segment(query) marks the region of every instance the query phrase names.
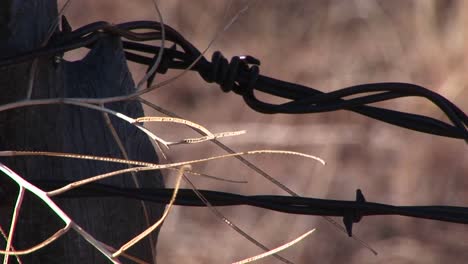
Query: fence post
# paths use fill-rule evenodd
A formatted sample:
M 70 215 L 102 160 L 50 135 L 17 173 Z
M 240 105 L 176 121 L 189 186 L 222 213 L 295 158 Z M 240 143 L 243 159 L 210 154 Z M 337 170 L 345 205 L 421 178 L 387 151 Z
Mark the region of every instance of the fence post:
M 0 150 L 36 150 L 66 152 L 118 157 L 122 158 L 121 152 L 106 124 L 101 112 L 68 105 L 43 105 L 21 108 L 0 112 Z M 54 57 L 43 57 L 38 59 L 31 98 L 82 97 L 104 97 L 128 94 L 134 89 L 134 83 L 128 70 L 119 37 L 110 36 L 98 42 L 83 60 L 74 62 L 62 61 L 58 63 Z M 110 198 L 55 199 L 59 206 L 80 225 L 96 238 L 113 247 L 118 247 L 146 228 L 147 224 L 139 201 L 114 197 Z M 0 57 L 9 56 L 39 47 L 57 14 L 56 0 L 27 1 L 23 0 L 0 0 Z M 0 160 L 27 180 L 75 180 L 126 167 L 118 164 L 47 157 L 14 157 Z M 60 222 L 39 200 L 28 194 L 20 211 L 20 220 L 13 245 L 17 249 L 23 249 L 43 240 L 63 226 Z M 102 255 L 71 230 L 56 242 L 34 253 L 20 257 L 24 263 L 109 263 Z M 1 105 L 26 98 L 32 61 L 16 65 L 0 68 Z M 110 117 L 113 125 L 127 150 L 130 159 L 157 162 L 157 156 L 149 139 L 134 127 Z M 0 175 L 0 188 L 13 198 L 0 203 L 0 224 L 4 230 L 8 230 L 12 209 L 18 188 L 6 177 Z M 136 100 L 105 105 L 112 109 L 133 117 L 142 116 L 144 111 Z M 141 184 L 147 187 L 162 187 L 164 184 L 160 172 L 137 173 Z M 146 239 L 127 252 L 148 262 L 152 261 L 149 239 Z M 129 174 L 101 182 L 123 187 L 136 187 Z M 156 221 L 162 213 L 163 205 L 149 204 L 150 221 Z M 5 241 L 0 238 L 0 246 L 5 247 Z M 152 237 L 156 241 L 157 233 Z

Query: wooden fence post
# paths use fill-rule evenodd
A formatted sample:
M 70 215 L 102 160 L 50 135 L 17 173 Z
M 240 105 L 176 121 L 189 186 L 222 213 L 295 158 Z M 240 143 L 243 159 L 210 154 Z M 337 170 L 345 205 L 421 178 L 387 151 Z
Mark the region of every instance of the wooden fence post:
M 78 153 L 123 158 L 122 153 L 108 128 L 101 112 L 69 105 L 41 105 L 0 112 L 0 150 L 36 150 Z M 110 36 L 98 42 L 83 60 L 74 62 L 61 61 L 57 64 L 53 57 L 43 57 L 38 59 L 31 98 L 84 97 L 96 98 L 128 94 L 134 90 L 134 83 L 127 67 L 120 39 L 114 36 Z M 113 247 L 118 247 L 147 227 L 140 201 L 113 197 L 101 198 L 55 199 L 59 206 L 75 221 L 96 238 Z M 56 0 L 27 1 L 23 0 L 0 0 L 0 58 L 38 48 L 43 41 L 50 26 L 57 17 Z M 127 167 L 119 164 L 48 157 L 14 157 L 0 160 L 27 180 L 76 180 Z M 110 262 L 73 231 L 69 232 L 50 245 L 30 255 L 21 256 L 22 263 L 108 263 Z M 28 193 L 20 213 L 20 220 L 13 245 L 17 249 L 23 249 L 45 239 L 64 225 L 36 198 Z M 26 99 L 31 66 L 32 62 L 0 68 L 0 104 Z M 130 159 L 157 162 L 157 156 L 150 141 L 140 130 L 110 116 L 113 124 L 128 153 Z M 4 230 L 8 230 L 15 196 L 18 189 L 5 175 L 0 175 L 0 187 L 11 199 L 0 201 L 0 224 Z M 112 109 L 133 117 L 143 116 L 142 106 L 136 100 L 105 105 Z M 130 249 L 128 253 L 151 263 L 152 257 L 149 238 Z M 146 187 L 162 187 L 164 183 L 159 172 L 138 173 L 139 182 Z M 124 187 L 136 187 L 130 175 L 126 174 L 101 182 Z M 164 206 L 157 204 L 148 204 L 150 221 L 154 222 L 161 216 Z M 0 246 L 5 247 L 5 239 L 1 239 Z M 122 258 L 122 263 L 133 263 Z M 153 241 L 157 240 L 157 234 L 153 234 Z M 10 263 L 16 263 L 13 257 Z

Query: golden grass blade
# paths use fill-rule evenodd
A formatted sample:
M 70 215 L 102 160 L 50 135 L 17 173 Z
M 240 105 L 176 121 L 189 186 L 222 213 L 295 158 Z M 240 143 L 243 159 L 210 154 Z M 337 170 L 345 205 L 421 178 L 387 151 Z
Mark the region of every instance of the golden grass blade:
M 35 151 L 0 151 L 0 156 L 11 156 L 9 157 L 18 156 L 45 156 L 60 157 L 81 159 L 101 161 L 108 162 L 113 162 L 125 164 L 132 165 L 147 167 L 153 167 L 159 164 L 145 162 L 128 160 L 124 159 L 113 158 L 98 156 L 94 156 L 78 154 L 64 153 L 55 152 Z M 185 172 L 197 176 L 204 177 L 216 180 L 234 183 L 247 183 L 247 181 L 242 181 L 226 179 L 215 176 L 210 175 L 189 170 Z M 176 169 L 174 168 L 167 168 L 170 169 Z
M 96 110 L 101 111 L 101 112 L 111 114 L 135 126 L 146 134 L 152 139 L 162 144 L 167 148 L 168 148 L 166 141 L 158 137 L 144 127 L 138 124 L 135 119 L 134 119 L 123 114 L 104 107 L 91 104 L 84 103 L 73 100 L 66 100 L 63 102 L 73 105 L 75 105 Z
M 139 123 L 142 122 L 166 122 L 182 124 L 192 128 L 205 134 L 206 135 L 213 135 L 210 131 L 201 125 L 185 119 L 180 118 L 168 117 L 162 117 L 147 116 L 143 117 L 139 117 L 134 120 Z
M 10 251 L 17 222 L 21 206 L 24 196 L 25 189 L 21 186 L 20 186 L 15 205 L 11 221 L 10 228 L 9 232 L 5 249 L 6 252 Z M 7 252 L 4 257 L 4 259 L 3 264 L 8 264 L 9 256 Z
M 125 160 L 129 160 L 128 154 L 123 143 L 120 138 L 107 113 L 102 112 L 102 114 L 106 124 L 108 128 L 122 155 Z M 140 202 L 145 220 L 146 226 L 148 227 L 150 226 L 149 211 L 147 206 L 144 200 L 140 200 Z M 154 237 L 150 235 L 149 238 L 150 246 L 152 253 L 153 260 L 156 258 L 155 251 L 156 253 L 156 243 Z M 135 172 L 131 172 L 132 178 L 136 188 L 141 188 L 140 182 L 138 180 L 137 176 Z M 127 164 L 128 167 L 131 167 L 131 164 Z
M 95 248 L 99 251 L 113 263 L 118 264 L 122 263 L 121 262 L 113 256 L 111 252 L 107 249 L 107 245 L 104 244 L 96 239 L 88 233 L 76 223 L 72 222 L 71 224 L 71 228 L 75 230 L 78 233 Z
M 195 176 L 205 177 L 206 178 L 214 180 L 226 182 L 231 183 L 240 183 L 244 184 L 249 182 L 248 181 L 242 180 L 235 180 L 227 179 L 216 176 L 209 175 L 204 173 L 194 172 L 196 171 L 187 170 L 186 173 L 191 174 Z
M 245 129 L 240 131 L 233 131 L 217 133 L 214 134 L 209 136 L 205 136 L 193 138 L 189 138 L 181 140 L 177 142 L 168 142 L 169 147 L 170 146 L 174 145 L 187 144 L 196 144 L 208 141 L 216 140 L 221 138 L 235 136 L 241 135 L 246 133 Z
M 151 233 L 158 227 L 159 227 L 167 216 L 174 203 L 177 196 L 177 193 L 180 186 L 181 180 L 185 170 L 190 169 L 190 166 L 184 165 L 179 170 L 173 194 L 170 201 L 165 210 L 162 216 L 154 225 L 150 227 L 140 234 L 123 245 L 120 249 L 113 253 L 112 257 L 117 257 L 145 237 Z
M 1 226 L 0 224 L 0 233 L 5 240 L 7 240 L 7 235 L 6 233 Z M 19 263 L 17 264 L 22 264 L 22 262 L 19 256 L 17 255 L 15 257 L 17 262 Z M 16 249 L 12 246 L 10 247 L 12 251 L 16 251 Z
M 272 150 L 257 150 L 253 151 L 249 151 L 223 155 L 188 161 L 177 162 L 166 164 L 158 164 L 136 161 L 129 161 L 121 159 L 103 157 L 84 155 L 78 155 L 63 153 L 60 156 L 64 157 L 86 159 L 91 159 L 129 164 L 143 166 L 145 167 L 137 167 L 124 169 L 102 174 L 78 181 L 69 184 L 61 188 L 48 192 L 47 195 L 52 196 L 56 195 L 89 183 L 111 177 L 120 174 L 132 172 L 164 169 L 172 168 L 185 165 L 188 165 L 221 159 L 230 158 L 243 155 L 270 154 L 276 154 L 293 155 L 312 159 L 319 162 L 325 166 L 325 162 L 321 159 L 314 156 L 302 153 L 290 151 Z M 12 151 L 0 151 L 0 157 L 5 152 L 11 153 Z M 49 155 L 47 152 L 41 152 L 45 155 Z M 56 152 L 54 155 L 59 156 Z
M 153 0 L 153 3 L 158 17 L 160 22 L 161 28 L 161 48 L 159 49 L 157 57 L 154 63 L 151 67 L 143 77 L 138 83 L 135 90 L 139 90 L 143 85 L 149 78 L 157 69 L 161 63 L 164 51 L 166 37 L 165 34 L 165 26 L 162 15 L 157 4 L 155 0 Z
M 256 261 L 266 257 L 277 253 L 285 249 L 290 247 L 299 242 L 308 236 L 316 230 L 314 228 L 295 239 L 281 246 L 264 253 L 239 261 L 232 263 L 235 264 L 244 264 Z
M 18 156 L 43 156 L 60 157 L 78 159 L 91 160 L 107 162 L 119 163 L 138 166 L 154 166 L 158 164 L 152 163 L 139 161 L 135 161 L 123 159 L 108 157 L 79 154 L 67 153 L 58 152 L 38 151 L 0 151 L 0 156 L 11 156 L 9 157 Z
M 210 212 L 214 214 L 216 218 L 217 218 L 226 224 L 236 232 L 242 236 L 253 244 L 262 249 L 269 252 L 269 248 L 264 245 L 248 234 L 230 220 L 225 216 L 217 209 L 213 206 L 211 204 L 198 190 L 194 184 L 187 178 L 189 177 L 184 176 L 184 179 L 191 185 L 192 189 L 199 198 L 206 204 L 210 211 Z M 289 264 L 293 264 L 292 262 L 288 260 L 277 254 L 273 254 L 273 256 L 284 263 Z
M 55 233 L 45 240 L 41 242 L 36 245 L 24 250 L 7 251 L 1 250 L 0 249 L 0 254 L 19 255 L 26 255 L 34 252 L 48 245 L 56 240 L 64 234 L 70 230 L 71 225 L 64 226 L 66 227 L 60 229 Z
M 65 227 L 62 228 L 45 240 L 41 242 L 34 246 L 24 250 L 17 250 L 13 251 L 9 250 L 0 250 L 0 254 L 17 255 L 22 255 L 29 254 L 42 248 L 53 242 L 68 231 L 71 227 L 77 231 L 90 243 L 97 249 L 107 257 L 113 261 L 113 263 L 120 263 L 112 260 L 111 253 L 104 248 L 101 243 L 96 240 L 88 234 L 77 225 L 54 203 L 46 193 L 28 182 L 21 177 L 2 163 L 0 163 L 0 170 L 17 183 L 21 188 L 29 191 L 35 195 L 40 199 L 53 210 L 58 217 L 65 223 Z
M 70 218 L 48 197 L 46 193 L 28 182 L 21 177 L 12 170 L 0 162 L 0 170 L 13 180 L 20 186 L 31 192 L 44 202 L 50 208 L 58 215 L 67 226 L 72 222 Z

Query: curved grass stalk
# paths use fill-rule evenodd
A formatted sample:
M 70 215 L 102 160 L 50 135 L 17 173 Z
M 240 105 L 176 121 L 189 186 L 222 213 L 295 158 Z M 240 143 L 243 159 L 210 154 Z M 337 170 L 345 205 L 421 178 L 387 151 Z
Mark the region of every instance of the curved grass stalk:
M 129 157 L 125 147 L 113 125 L 107 113 L 102 112 L 102 114 L 106 124 L 114 139 L 122 155 L 125 160 L 129 160 Z M 140 202 L 145 220 L 146 226 L 150 227 L 149 211 L 148 207 L 145 201 L 141 200 Z M 157 258 L 156 257 L 156 244 L 154 236 L 149 236 L 149 241 L 153 259 Z M 135 172 L 131 172 L 132 179 L 134 183 L 136 188 L 141 188 L 140 182 L 138 180 L 137 176 Z M 131 165 L 127 164 L 128 167 L 131 167 Z
M 165 26 L 162 15 L 156 2 L 156 0 L 152 0 L 158 17 L 161 25 L 161 48 L 159 49 L 157 57 L 154 63 L 148 71 L 138 83 L 135 90 L 139 90 L 148 79 L 152 76 L 159 66 L 162 60 L 163 55 L 165 46 L 166 35 L 165 32 Z
M 8 236 L 6 245 L 5 250 L 7 252 L 10 251 L 12 244 L 14 234 L 20 210 L 24 196 L 25 188 L 21 186 L 20 185 L 19 190 L 17 197 L 17 201 L 16 201 L 10 225 L 9 235 Z M 9 253 L 6 253 L 4 259 L 3 264 L 8 264 L 9 257 Z
M 7 235 L 6 233 L 1 226 L 0 227 L 0 233 L 5 240 L 9 239 L 7 237 Z M 19 255 L 16 255 L 15 257 L 18 264 L 23 264 Z M 14 247 L 13 246 L 9 247 L 13 250 L 11 251 L 16 251 Z
M 192 189 L 195 193 L 200 199 L 202 201 L 206 204 L 210 211 L 212 213 L 219 219 L 243 237 L 256 246 L 268 252 L 271 250 L 264 245 L 248 234 L 230 220 L 225 216 L 216 208 L 201 194 L 193 183 L 184 175 L 184 179 L 191 185 Z M 276 258 L 284 263 L 289 264 L 293 264 L 292 262 L 285 258 L 275 253 L 271 254 Z
M 0 250 L 0 254 L 9 255 L 24 255 L 29 254 L 42 248 L 53 242 L 71 229 L 73 229 L 79 233 L 83 237 L 94 247 L 114 263 L 121 263 L 112 256 L 111 252 L 106 249 L 103 244 L 90 235 L 70 219 L 50 198 L 47 193 L 41 190 L 24 179 L 2 163 L 0 163 L 0 170 L 17 183 L 20 187 L 20 189 L 24 189 L 29 191 L 35 195 L 45 203 L 65 224 L 65 226 L 43 241 L 25 250 Z M 9 236 L 13 236 L 13 234 L 9 234 Z
M 326 163 L 321 159 L 317 157 L 299 152 L 275 150 L 255 150 L 253 151 L 248 151 L 231 154 L 222 155 L 188 161 L 177 162 L 166 164 L 158 164 L 146 162 L 136 161 L 114 158 L 96 156 L 75 154 L 52 152 L 17 151 L 0 151 L 0 156 L 36 155 L 53 156 L 71 158 L 95 160 L 135 165 L 142 167 L 129 168 L 102 174 L 92 177 L 71 183 L 61 188 L 46 193 L 50 196 L 57 195 L 64 192 L 92 182 L 111 177 L 115 175 L 135 171 L 141 171 L 165 169 L 177 167 L 185 165 L 189 165 L 221 159 L 229 158 L 246 155 L 269 154 L 277 154 L 298 156 L 311 159 L 320 162 L 323 166 Z
M 295 239 L 283 245 L 264 253 L 251 257 L 245 259 L 240 261 L 235 262 L 232 264 L 244 264 L 253 262 L 269 256 L 277 253 L 292 246 L 305 238 L 315 231 L 317 229 L 312 229 Z
M 78 154 L 64 153 L 53 152 L 37 151 L 0 151 L 0 156 L 11 156 L 9 157 L 18 156 L 44 156 L 57 157 L 72 158 L 90 160 L 100 161 L 107 162 L 112 162 L 138 166 L 149 167 L 156 165 L 157 164 L 146 162 L 134 161 L 127 159 L 123 159 L 113 158 L 98 156 L 94 156 Z M 234 180 L 226 179 L 202 173 L 189 170 L 186 170 L 186 173 L 215 180 L 233 183 L 247 183 L 247 181 Z M 167 168 L 170 169 L 175 169 L 173 168 Z
M 211 133 L 208 129 L 201 125 L 191 121 L 185 119 L 172 117 L 162 117 L 147 116 L 141 117 L 135 119 L 138 123 L 149 122 L 165 122 L 181 124 L 185 125 L 200 133 L 205 135 L 203 137 L 191 138 L 183 139 L 179 141 L 173 142 L 166 142 L 169 147 L 169 145 L 188 144 L 193 144 L 216 139 L 224 137 L 235 136 L 243 134 L 246 132 L 245 130 L 216 133 Z
M 179 170 L 177 177 L 176 183 L 174 189 L 171 199 L 162 216 L 156 223 L 123 245 L 117 251 L 112 254 L 113 257 L 117 257 L 134 245 L 140 241 L 142 239 L 151 233 L 162 224 L 162 223 L 169 213 L 174 203 L 177 196 L 178 190 L 180 187 L 181 180 L 185 170 L 190 169 L 190 165 L 183 165 Z

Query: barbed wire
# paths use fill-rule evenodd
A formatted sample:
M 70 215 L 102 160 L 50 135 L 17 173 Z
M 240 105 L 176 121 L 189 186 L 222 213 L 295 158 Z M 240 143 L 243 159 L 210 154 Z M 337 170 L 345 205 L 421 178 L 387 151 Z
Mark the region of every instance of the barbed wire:
M 360 190 L 356 190 L 356 201 L 350 201 L 274 195 L 252 195 L 248 196 L 232 193 L 197 189 L 208 200 L 211 206 L 229 206 L 246 205 L 292 214 L 327 216 L 342 216 L 348 235 L 352 236 L 353 223 L 358 223 L 364 216 L 396 215 L 464 224 L 468 224 L 468 208 L 452 206 L 398 206 L 380 203 L 368 202 Z M 165 204 L 169 203 L 174 190 L 169 188 L 125 188 L 99 183 L 91 183 L 55 196 L 59 198 L 110 197 L 117 196 Z M 178 189 L 178 194 L 174 202 L 175 205 L 204 207 L 209 206 L 202 201 L 192 189 Z M 42 180 L 30 182 L 43 190 L 53 190 L 71 183 L 70 181 Z
M 205 81 L 218 84 L 224 92 L 233 92 L 242 96 L 247 105 L 258 112 L 270 114 L 280 113 L 295 114 L 327 112 L 341 110 L 352 111 L 388 123 L 417 131 L 440 136 L 462 139 L 468 143 L 468 117 L 460 108 L 442 96 L 421 86 L 407 83 L 375 83 L 352 86 L 327 93 L 305 86 L 260 75 L 259 71 L 260 61 L 252 56 L 234 56 L 229 62 L 219 51 L 214 52 L 210 62 L 203 56 L 201 52 L 169 25 L 164 25 L 165 33 L 163 38 L 161 23 L 151 21 L 136 21 L 115 25 L 104 22 L 95 22 L 73 31 L 64 16 L 62 22 L 62 31 L 54 34 L 48 44 L 35 50 L 0 59 L 0 67 L 8 66 L 31 61 L 38 58 L 49 58 L 59 64 L 64 52 L 83 47 L 91 48 L 102 38 L 112 36 L 121 37 L 127 60 L 146 65 L 151 68 L 159 58 L 161 48 L 163 53 L 157 71 L 149 76 L 147 83 L 148 88 L 155 87 L 152 83 L 157 73 L 164 74 L 170 69 L 190 70 L 198 72 Z M 342 217 L 348 235 L 352 236 L 353 224 L 359 222 L 364 216 L 387 215 L 398 215 L 457 223 L 468 224 L 468 208 L 451 206 L 397 206 L 368 202 L 360 190 L 356 190 L 356 201 L 344 201 L 293 196 L 256 195 L 246 196 L 231 193 L 201 190 L 180 189 L 176 198 L 174 189 L 124 188 L 96 183 L 92 183 L 64 193 L 58 197 L 68 198 L 116 196 L 168 204 L 175 198 L 174 204 L 188 206 L 224 206 L 247 205 L 293 214 L 332 216 Z M 426 116 L 398 111 L 368 105 L 374 103 L 410 96 L 426 98 L 444 112 L 450 123 Z M 259 100 L 255 95 L 255 90 L 290 100 L 281 104 L 274 104 Z M 46 181 L 32 182 L 43 190 L 58 187 L 72 182 Z M 149 45 L 141 42 L 161 39 L 174 43 L 170 48 L 162 48 L 156 45 Z M 0 201 L 6 201 L 10 195 L 0 190 Z M 201 200 L 200 195 L 207 199 Z
M 282 113 L 293 114 L 316 113 L 344 110 L 352 111 L 387 123 L 417 131 L 440 136 L 462 139 L 468 143 L 468 117 L 460 108 L 444 97 L 428 89 L 418 85 L 407 83 L 392 82 L 363 84 L 344 88 L 326 93 L 309 87 L 264 76 L 259 74 L 260 61 L 252 56 L 234 56 L 229 62 L 219 51 L 214 52 L 210 62 L 202 55 L 200 51 L 175 30 L 168 25 L 164 25 L 165 31 L 165 40 L 173 43 L 172 47 L 164 49 L 161 62 L 155 73 L 149 77 L 147 84 L 149 88 L 157 73 L 164 74 L 170 69 L 188 69 L 198 72 L 205 81 L 219 84 L 224 92 L 232 91 L 242 96 L 247 105 L 256 111 L 269 114 Z M 155 40 L 161 40 L 161 23 L 151 21 L 136 21 L 113 25 L 102 21 L 89 24 L 73 31 L 65 18 L 62 18 L 62 30 L 54 35 L 46 46 L 35 50 L 0 59 L 0 67 L 26 62 L 39 57 L 50 57 L 58 62 L 64 52 L 83 47 L 91 48 L 98 40 L 111 34 L 121 37 L 127 60 L 151 67 L 156 60 L 161 47 L 140 42 Z M 449 123 L 432 117 L 409 113 L 368 105 L 402 97 L 422 97 L 427 99 L 441 110 L 451 122 Z M 286 103 L 274 104 L 259 100 L 255 95 L 255 90 L 290 100 Z M 141 55 L 141 53 L 151 54 L 152 56 Z

